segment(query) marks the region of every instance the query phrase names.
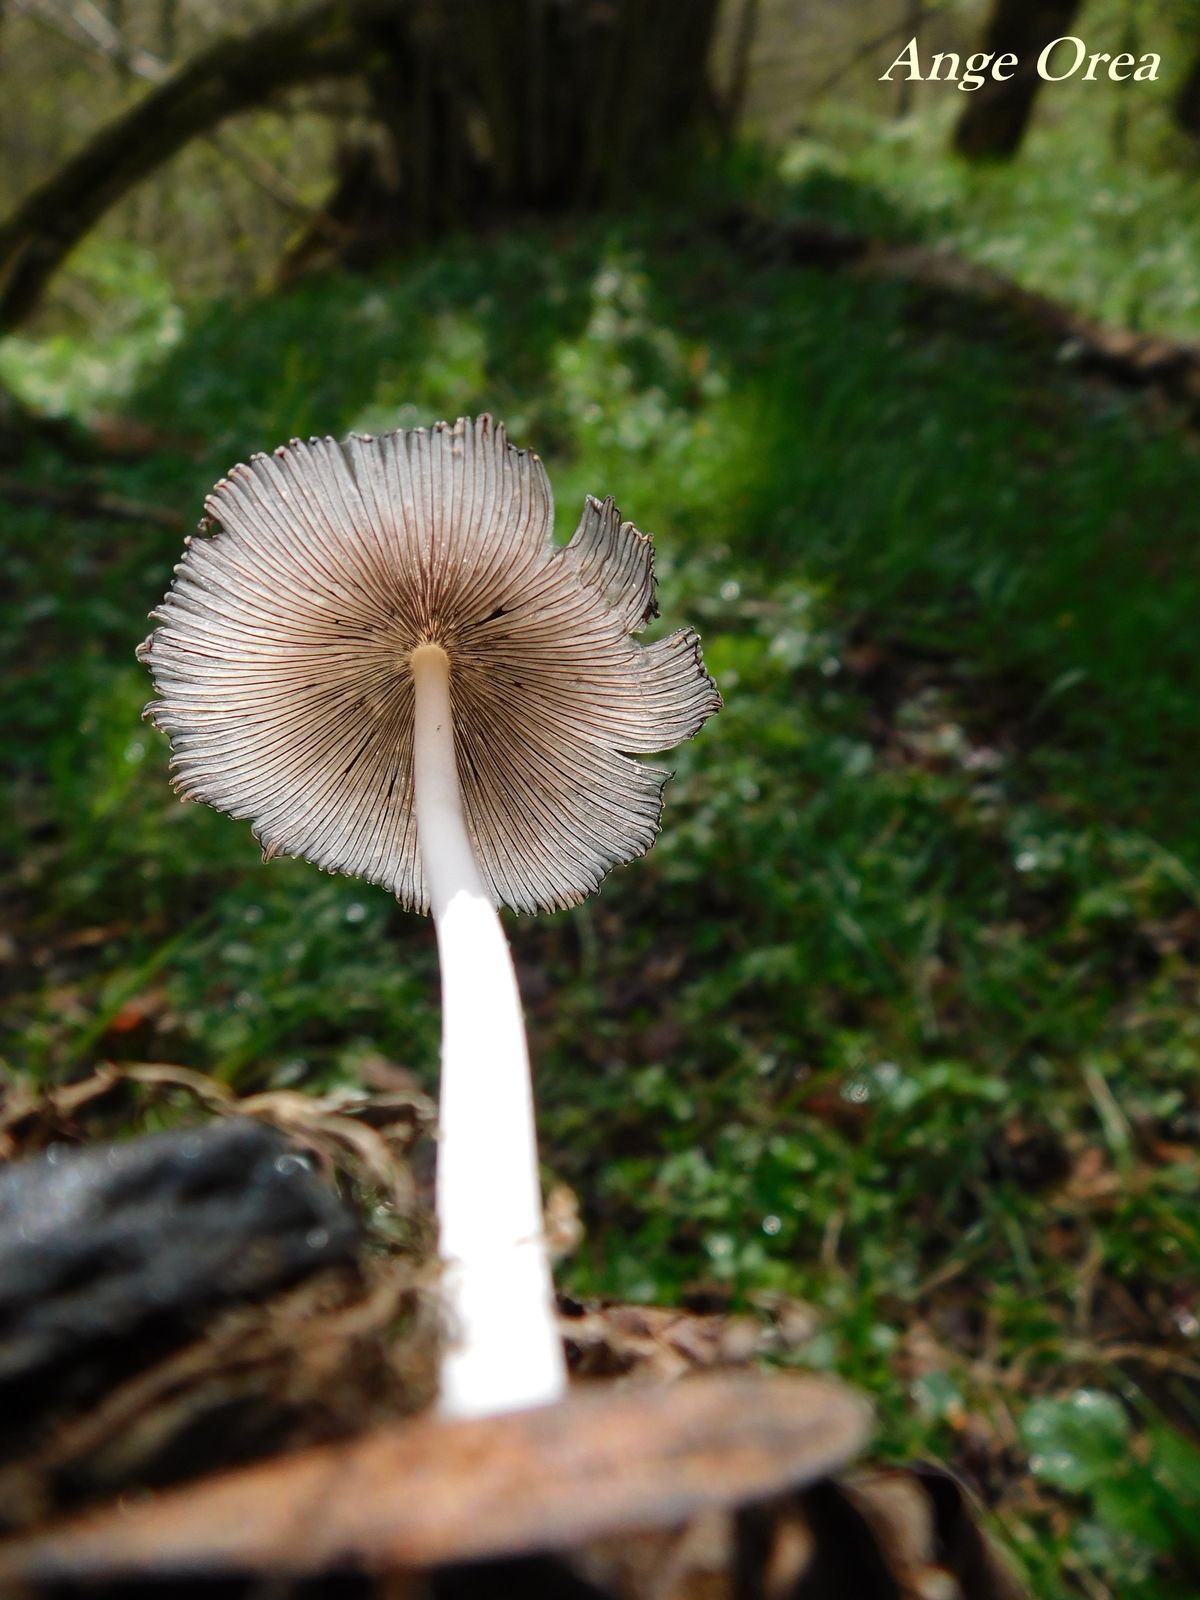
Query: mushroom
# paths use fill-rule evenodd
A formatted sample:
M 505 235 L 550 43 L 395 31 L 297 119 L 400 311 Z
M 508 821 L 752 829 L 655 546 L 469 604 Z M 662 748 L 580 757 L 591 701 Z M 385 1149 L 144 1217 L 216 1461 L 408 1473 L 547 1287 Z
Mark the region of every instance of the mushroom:
M 443 1023 L 436 1199 L 449 1339 L 442 1359 L 440 1408 L 452 1416 L 480 1415 L 557 1400 L 567 1384 L 543 1229 L 528 1052 L 512 960 L 496 907 L 548 911 L 580 902 L 614 866 L 646 852 L 657 833 L 667 772 L 633 759 L 688 739 L 721 703 L 689 629 L 642 647 L 630 638 L 655 612 L 651 543 L 607 501 L 589 498 L 571 542 L 554 544 L 551 489 L 538 456 L 511 447 L 502 428 L 486 416 L 381 436 L 296 441 L 234 468 L 209 495 L 201 538 L 190 540 L 140 655 L 159 694 L 146 713 L 171 738 L 174 788 L 250 822 L 267 858 L 284 853 L 383 885 L 408 909 L 433 912 L 441 967 Z
M 455 1420 L 429 1416 L 384 1423 L 344 1440 L 309 1447 L 144 1496 L 122 1495 L 118 1502 L 0 1543 L 0 1585 L 81 1588 L 122 1581 L 133 1592 L 152 1579 L 165 1591 L 184 1574 L 210 1584 L 225 1575 L 264 1581 L 367 1572 L 379 1580 L 379 1592 L 427 1595 L 427 1587 L 382 1581 L 507 1557 L 574 1551 L 598 1557 L 636 1550 L 654 1530 L 676 1530 L 697 1517 L 704 1549 L 720 1543 L 720 1513 L 734 1512 L 738 1552 L 727 1564 L 741 1575 L 771 1555 L 771 1514 L 799 1490 L 843 1466 L 861 1447 L 870 1429 L 870 1411 L 859 1398 L 829 1380 L 794 1374 L 708 1373 L 662 1387 L 581 1386 L 559 1405 L 502 1416 Z M 480 1595 L 531 1592 L 512 1571 L 479 1567 L 475 1585 L 433 1586 L 433 1592 Z M 825 1546 L 834 1557 L 854 1522 L 834 1506 Z M 537 1589 L 538 1594 L 604 1594 L 618 1590 L 575 1584 Z M 780 1550 L 793 1565 L 817 1554 L 811 1538 L 798 1551 Z M 725 1594 L 734 1586 L 709 1582 L 696 1588 Z M 740 1582 L 738 1594 L 768 1592 Z M 838 1495 L 826 1481 L 824 1500 Z M 665 1594 L 665 1582 L 644 1591 Z

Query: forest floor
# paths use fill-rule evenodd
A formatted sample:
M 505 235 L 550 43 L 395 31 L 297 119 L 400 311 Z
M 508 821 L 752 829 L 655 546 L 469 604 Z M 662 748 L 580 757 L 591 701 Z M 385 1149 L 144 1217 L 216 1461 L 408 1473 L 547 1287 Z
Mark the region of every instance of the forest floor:
M 565 536 L 587 492 L 607 493 L 656 540 L 662 627 L 695 624 L 727 707 L 690 746 L 677 752 L 660 843 L 578 911 L 510 924 L 531 1026 L 546 1177 L 577 1202 L 585 1234 L 558 1274 L 569 1293 L 810 1317 L 786 1362 L 838 1373 L 874 1397 L 884 1458 L 940 1457 L 968 1477 L 1039 1594 L 1179 1600 L 1196 1592 L 1200 1482 L 1200 819 L 1193 799 L 1200 698 L 1197 438 L 1168 403 L 1091 380 L 965 298 L 937 300 L 894 277 L 752 262 L 714 226 L 711 196 L 675 210 L 456 243 L 364 278 L 331 278 L 251 301 L 178 309 L 146 258 L 97 245 L 91 284 L 110 331 L 103 341 L 70 329 L 0 347 L 0 371 L 29 398 L 93 422 L 104 453 L 72 462 L 50 452 L 7 469 L 10 486 L 116 496 L 102 516 L 25 503 L 5 505 L 3 893 L 10 909 L 0 956 L 8 1068 L 36 1084 L 70 1080 L 105 1060 L 189 1065 L 237 1088 L 327 1088 L 402 1068 L 432 1086 L 438 1043 L 432 932 L 377 891 L 285 860 L 264 867 L 247 828 L 169 795 L 164 744 L 138 720 L 150 686 L 132 656 L 209 486 L 239 458 L 297 435 L 383 429 L 488 409 L 547 460 Z M 769 196 L 782 213 L 936 238 L 900 189 L 796 151 L 794 184 Z M 1159 319 L 1173 332 L 1192 332 L 1194 278 Z

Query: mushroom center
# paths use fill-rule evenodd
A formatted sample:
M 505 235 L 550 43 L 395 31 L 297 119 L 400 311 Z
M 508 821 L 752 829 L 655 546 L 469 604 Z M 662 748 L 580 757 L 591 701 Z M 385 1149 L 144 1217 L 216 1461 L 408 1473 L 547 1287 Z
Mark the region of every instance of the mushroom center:
M 408 660 L 409 668 L 415 678 L 424 670 L 449 671 L 450 661 L 448 653 L 441 644 L 424 638 L 411 650 Z

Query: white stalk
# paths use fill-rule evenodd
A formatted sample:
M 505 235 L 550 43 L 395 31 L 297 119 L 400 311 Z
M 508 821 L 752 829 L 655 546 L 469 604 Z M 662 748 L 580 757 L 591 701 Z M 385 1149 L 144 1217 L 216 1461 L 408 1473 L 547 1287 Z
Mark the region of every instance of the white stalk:
M 566 1392 L 566 1374 L 543 1226 L 531 1079 L 523 1018 L 511 955 L 497 912 L 486 894 L 465 825 L 455 757 L 448 656 L 440 647 L 426 644 L 410 656 L 415 690 L 415 804 L 421 857 L 431 900 L 440 957 L 443 1021 L 436 1199 L 448 1328 L 440 1369 L 440 1410 L 449 1416 L 479 1416 L 555 1401 Z

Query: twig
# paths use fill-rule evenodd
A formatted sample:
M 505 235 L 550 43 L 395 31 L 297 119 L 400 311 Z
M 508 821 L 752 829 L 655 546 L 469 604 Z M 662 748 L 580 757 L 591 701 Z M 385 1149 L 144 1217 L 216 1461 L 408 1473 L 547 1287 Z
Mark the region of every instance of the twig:
M 146 523 L 176 532 L 185 526 L 185 518 L 171 508 L 125 498 L 111 493 L 92 483 L 83 483 L 67 488 L 55 488 L 43 485 L 32 485 L 6 477 L 0 477 L 0 496 L 16 504 L 43 507 L 77 517 L 93 517 L 109 520 Z
M 942 9 L 942 5 L 934 3 L 918 7 L 915 11 L 907 11 L 901 19 L 879 34 L 866 41 L 844 62 L 808 92 L 807 98 L 811 101 L 819 97 L 838 84 L 866 59 L 911 28 L 918 28 Z
M 1066 1362 L 1089 1366 L 1105 1366 L 1121 1362 L 1133 1362 L 1155 1370 L 1179 1374 L 1195 1382 L 1200 1379 L 1200 1361 L 1167 1349 L 1136 1343 L 1105 1345 L 1081 1341 L 1068 1343 L 1063 1350 Z
M 69 42 L 106 58 L 137 76 L 156 81 L 167 73 L 167 66 L 149 53 L 130 45 L 107 18 L 88 0 L 78 0 L 74 7 L 62 10 L 50 0 L 15 0 L 14 11 L 47 26 Z

